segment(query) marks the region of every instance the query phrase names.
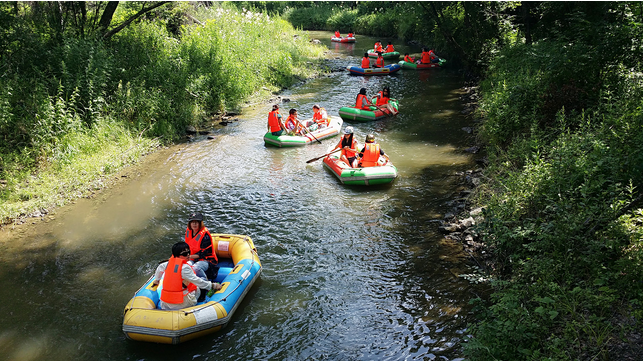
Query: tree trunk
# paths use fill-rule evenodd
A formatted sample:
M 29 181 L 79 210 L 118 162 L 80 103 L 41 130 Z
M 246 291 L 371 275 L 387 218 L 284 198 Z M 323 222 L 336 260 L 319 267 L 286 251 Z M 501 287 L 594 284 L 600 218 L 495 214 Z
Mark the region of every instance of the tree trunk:
M 99 29 L 98 27 L 99 33 L 104 34 L 107 29 L 111 23 L 114 14 L 119 4 L 119 1 L 109 1 L 103 13 L 99 22 Z

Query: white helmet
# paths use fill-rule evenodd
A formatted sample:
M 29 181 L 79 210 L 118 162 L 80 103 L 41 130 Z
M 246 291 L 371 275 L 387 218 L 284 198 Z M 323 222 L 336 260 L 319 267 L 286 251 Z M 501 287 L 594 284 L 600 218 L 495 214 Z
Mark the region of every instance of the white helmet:
M 349 126 L 346 126 L 344 130 L 344 134 L 353 134 L 353 127 Z

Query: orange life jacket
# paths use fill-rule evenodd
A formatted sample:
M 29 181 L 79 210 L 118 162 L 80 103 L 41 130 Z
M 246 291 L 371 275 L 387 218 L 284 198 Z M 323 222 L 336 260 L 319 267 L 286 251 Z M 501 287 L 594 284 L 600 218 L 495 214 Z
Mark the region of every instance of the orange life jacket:
M 356 101 L 356 103 L 355 108 L 369 110 L 369 102 L 366 96 L 367 95 L 359 94 L 358 95 Z M 367 100 L 367 106 L 366 104 L 364 108 L 363 106 L 363 99 L 366 100 Z
M 190 246 L 190 250 L 191 254 L 195 254 L 200 251 L 204 251 L 209 248 L 213 249 L 212 250 L 212 255 L 206 257 L 206 260 L 211 260 L 217 263 L 218 261 L 215 250 L 214 246 L 214 242 L 210 233 L 208 229 L 205 227 L 193 237 L 191 236 L 192 232 L 189 226 L 185 234 L 185 242 Z M 211 244 L 205 248 L 201 248 L 201 242 L 206 233 L 209 235 L 211 240 Z
M 319 112 L 313 114 L 313 121 L 314 121 L 318 124 L 322 125 L 323 124 L 327 126 L 328 126 L 329 122 L 328 121 L 328 115 L 325 109 L 320 107 Z
M 380 42 L 376 42 L 374 46 L 374 49 L 377 53 L 378 51 L 382 52 L 383 50 L 382 46 Z
M 429 52 L 422 52 L 421 61 L 421 63 L 425 64 L 429 64 L 431 62 L 430 60 L 430 56 Z
M 393 52 L 395 51 L 393 45 L 389 44 L 388 44 L 385 49 L 385 52 Z
M 348 33 L 347 37 L 354 37 L 354 34 L 352 33 Z
M 408 55 L 407 54 L 404 58 L 404 61 L 407 62 L 413 63 L 414 61 L 414 59 Z
M 349 150 L 342 149 L 341 151 L 341 155 L 343 155 L 347 157 L 348 158 L 355 157 L 358 150 L 357 147 L 357 142 L 354 138 L 353 140 Z M 342 147 L 342 139 L 341 139 L 338 145 L 338 147 Z
M 390 98 L 384 96 L 382 91 L 380 91 L 377 96 L 376 105 L 378 106 L 386 104 L 389 102 Z
M 362 60 L 361 67 L 364 68 L 369 68 L 370 66 L 370 59 L 367 57 L 363 57 Z
M 375 66 L 379 68 L 380 68 L 384 67 L 384 58 L 382 57 L 378 57 L 376 60 Z
M 336 38 L 341 38 L 341 33 L 338 31 L 336 31 L 335 34 L 334 34 Z
M 268 119 L 268 124 L 270 127 L 270 131 L 272 132 L 276 132 L 281 130 L 281 126 L 279 120 L 277 116 L 279 112 L 280 111 L 277 110 L 269 112 Z
M 182 274 L 181 274 L 183 265 L 187 263 L 187 260 L 172 256 L 169 260 L 163 277 L 163 287 L 161 291 L 160 299 L 165 302 L 171 304 L 182 304 L 185 295 L 196 290 L 197 286 L 191 283 L 186 286 L 183 282 Z
M 361 159 L 360 166 L 363 167 L 370 167 L 378 165 L 378 160 L 380 156 L 380 148 L 379 144 L 375 143 L 366 143 L 363 155 Z
M 296 119 L 297 119 L 295 115 L 289 115 L 285 123 L 287 130 L 292 130 L 296 132 L 299 132 L 300 125 L 299 124 Z

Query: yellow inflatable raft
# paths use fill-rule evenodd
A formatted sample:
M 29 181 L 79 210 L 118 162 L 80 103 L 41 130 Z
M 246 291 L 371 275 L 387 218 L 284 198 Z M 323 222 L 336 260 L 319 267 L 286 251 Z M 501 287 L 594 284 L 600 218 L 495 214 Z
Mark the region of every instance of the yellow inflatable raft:
M 254 245 L 250 237 L 244 235 L 212 234 L 214 244 L 219 261 L 220 269 L 216 281 L 222 284 L 222 289 L 218 291 L 195 306 L 178 310 L 163 310 L 157 308 L 163 282 L 157 287 L 152 286 L 153 276 L 148 280 L 135 294 L 125 307 L 123 322 L 123 330 L 127 338 L 134 340 L 159 343 L 176 344 L 218 331 L 227 324 L 246 294 L 261 274 L 262 267 Z

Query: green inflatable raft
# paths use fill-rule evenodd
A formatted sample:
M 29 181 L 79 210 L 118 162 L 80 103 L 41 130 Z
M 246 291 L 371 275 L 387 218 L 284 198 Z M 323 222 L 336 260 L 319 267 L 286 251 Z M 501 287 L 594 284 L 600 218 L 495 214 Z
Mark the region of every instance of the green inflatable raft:
M 398 101 L 394 99 L 390 99 L 388 103 L 389 103 L 394 110 L 394 112 L 392 112 L 384 106 L 381 106 L 381 108 L 372 107 L 374 110 L 366 110 L 360 109 L 353 107 L 343 107 L 339 109 L 339 114 L 341 118 L 345 121 L 354 121 L 365 122 L 377 120 L 382 119 L 386 117 L 390 117 L 398 113 L 399 106 Z M 372 103 L 376 102 L 376 98 L 372 98 Z

